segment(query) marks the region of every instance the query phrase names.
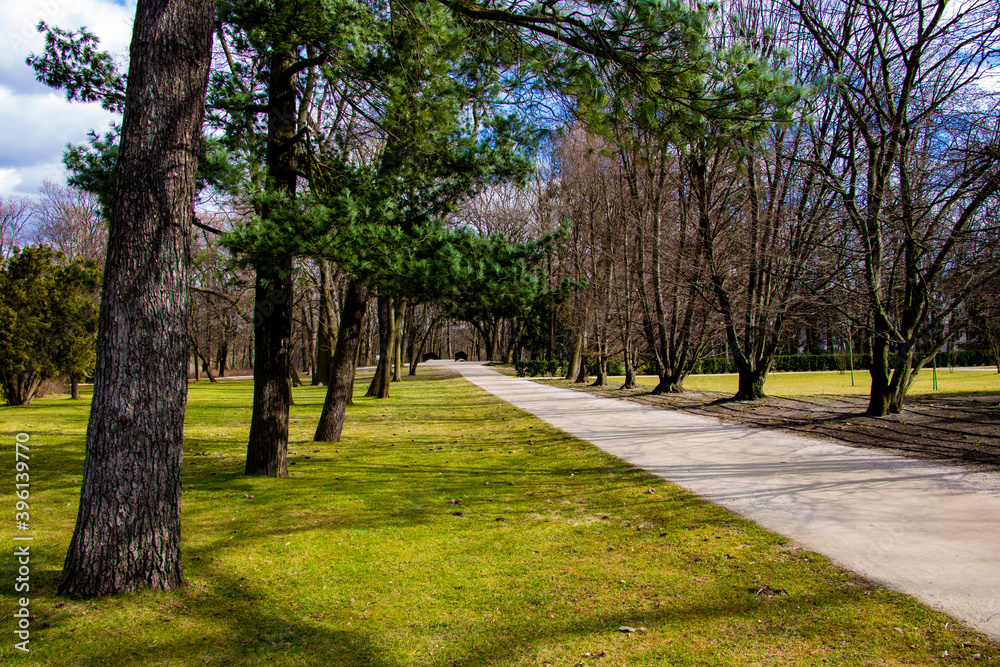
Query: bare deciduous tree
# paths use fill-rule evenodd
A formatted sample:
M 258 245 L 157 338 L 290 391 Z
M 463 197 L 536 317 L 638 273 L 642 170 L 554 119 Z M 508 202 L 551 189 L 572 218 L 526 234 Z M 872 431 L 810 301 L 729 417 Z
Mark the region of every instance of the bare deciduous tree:
M 41 187 L 41 195 L 33 212 L 37 220 L 35 239 L 52 247 L 72 259 L 91 260 L 103 264 L 107 243 L 107 225 L 102 215 L 101 206 L 97 195 L 77 188 L 62 185 L 46 180 Z
M 944 0 L 839 0 L 835 2 L 789 0 L 803 26 L 814 39 L 834 80 L 839 113 L 838 130 L 824 138 L 835 159 L 816 161 L 829 185 L 836 189 L 852 231 L 857 262 L 864 267 L 864 282 L 871 322 L 872 382 L 868 415 L 900 412 L 907 390 L 920 369 L 957 331 L 961 318 L 956 317 L 971 285 L 982 277 L 973 272 L 961 272 L 954 262 L 959 252 L 987 227 L 979 223 L 984 206 L 1000 187 L 1000 141 L 997 134 L 995 97 L 980 91 L 968 98 L 1000 44 L 1000 11 L 993 0 L 974 0 L 956 9 Z M 944 292 L 940 286 L 957 280 L 964 283 Z
M 27 242 L 28 227 L 34 204 L 30 198 L 9 196 L 10 197 L 0 197 L 0 260 L 7 260 L 11 255 L 15 247 L 19 247 Z

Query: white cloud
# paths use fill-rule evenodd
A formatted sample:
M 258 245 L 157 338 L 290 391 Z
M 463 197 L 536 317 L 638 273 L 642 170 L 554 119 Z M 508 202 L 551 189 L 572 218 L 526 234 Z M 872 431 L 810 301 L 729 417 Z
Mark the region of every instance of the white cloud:
M 37 195 L 40 185 L 47 180 L 62 184 L 67 177 L 67 173 L 60 160 L 48 163 L 35 165 L 17 170 L 0 169 L 0 196 L 12 196 Z M 13 174 L 9 185 L 5 177 L 7 173 Z M 30 188 L 23 186 L 28 183 L 32 184 Z
M 22 177 L 16 170 L 9 168 L 0 168 L 0 196 L 9 196 L 15 194 L 15 188 L 22 182 Z
M 0 195 L 35 195 L 43 179 L 62 181 L 66 177 L 60 159 L 66 143 L 85 144 L 89 130 L 105 131 L 112 116 L 95 104 L 68 103 L 61 94 L 34 80 L 34 72 L 23 62 L 30 53 L 41 54 L 45 39 L 34 29 L 39 21 L 68 30 L 76 30 L 84 26 L 101 39 L 101 48 L 112 53 L 125 66 L 136 0 L 126 0 L 126 4 L 101 0 L 1 0 L 0 5 L 0 24 L 6 28 L 0 36 L 0 169 Z
M 135 9 L 135 0 L 129 0 L 124 4 L 102 0 L 43 0 L 39 2 L 11 0 L 5 0 L 0 6 L 0 24 L 5 26 L 4 35 L 0 39 L 0 66 L 5 68 L 16 65 L 27 68 L 23 61 L 31 52 L 40 53 L 44 46 L 44 39 L 35 29 L 39 21 L 68 30 L 76 30 L 84 26 L 100 38 L 102 48 L 116 55 L 127 55 Z
M 103 133 L 114 116 L 104 110 L 97 104 L 69 104 L 54 91 L 44 91 L 39 95 L 22 95 L 0 87 L 0 124 L 5 136 L 0 148 L 0 167 L 24 168 L 61 155 L 66 143 L 84 143 L 89 130 L 93 129 Z

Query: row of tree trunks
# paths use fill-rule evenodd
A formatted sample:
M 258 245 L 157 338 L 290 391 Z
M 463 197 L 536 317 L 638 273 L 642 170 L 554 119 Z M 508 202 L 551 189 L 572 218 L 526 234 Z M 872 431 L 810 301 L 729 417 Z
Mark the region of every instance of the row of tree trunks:
M 406 328 L 411 327 L 412 314 L 411 310 L 407 305 L 405 301 L 400 300 L 396 307 L 396 329 L 394 333 L 393 346 L 393 369 L 392 382 L 402 382 L 402 366 L 404 362 L 403 349 L 403 342 Z M 410 315 L 409 319 L 406 315 Z
M 190 341 L 193 353 L 195 369 L 195 381 L 200 383 L 200 371 L 203 366 L 207 376 L 212 383 L 216 382 L 216 378 L 212 375 L 211 368 L 211 364 L 205 356 L 199 349 L 196 338 L 191 334 L 189 334 Z M 74 392 L 78 394 L 77 379 L 75 375 L 72 380 Z M 76 399 L 78 396 L 74 396 Z

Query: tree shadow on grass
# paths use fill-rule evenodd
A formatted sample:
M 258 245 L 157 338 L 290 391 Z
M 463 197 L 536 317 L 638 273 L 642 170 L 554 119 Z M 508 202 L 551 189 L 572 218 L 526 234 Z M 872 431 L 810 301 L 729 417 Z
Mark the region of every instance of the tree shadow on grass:
M 571 665 L 584 658 L 582 651 L 607 651 L 612 664 L 635 664 L 641 655 L 650 651 L 711 664 L 726 664 L 727 652 L 734 648 L 723 633 L 713 636 L 707 628 L 756 636 L 761 658 L 773 657 L 782 640 L 799 642 L 798 626 L 812 622 L 800 607 L 822 605 L 827 613 L 846 620 L 837 626 L 838 636 L 860 637 L 862 645 L 871 633 L 862 617 L 852 621 L 851 609 L 861 592 L 827 590 L 819 600 L 773 590 L 763 597 L 754 587 L 719 581 L 684 598 L 673 590 L 652 591 L 643 608 L 610 608 L 605 604 L 592 609 L 574 608 L 558 598 L 535 604 L 505 602 L 495 608 L 458 595 L 458 608 L 479 607 L 474 614 L 411 611 L 408 624 L 385 625 L 378 617 L 379 611 L 347 603 L 327 606 L 312 601 L 280 600 L 250 579 L 229 574 L 175 593 L 143 593 L 118 597 L 110 607 L 135 605 L 137 618 L 118 632 L 94 631 L 86 616 L 73 616 L 57 608 L 40 614 L 40 620 L 51 625 L 33 635 L 43 656 L 46 639 L 53 634 L 73 631 L 75 655 L 63 657 L 60 664 L 133 666 L 156 664 L 323 667 L 331 665 L 389 667 L 430 664 L 469 667 L 540 661 Z M 581 593 L 580 582 L 564 580 L 570 593 Z M 821 638 L 813 648 L 835 648 Z M 623 626 L 642 630 L 634 634 L 620 631 Z M 92 618 L 102 612 L 93 609 L 86 615 Z M 682 642 L 690 633 L 691 645 Z

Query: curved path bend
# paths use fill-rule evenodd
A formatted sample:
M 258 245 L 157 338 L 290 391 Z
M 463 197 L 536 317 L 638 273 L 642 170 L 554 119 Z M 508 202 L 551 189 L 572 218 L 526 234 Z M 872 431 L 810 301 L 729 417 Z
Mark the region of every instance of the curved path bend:
M 969 471 L 953 465 L 911 459 L 869 450 L 852 448 L 793 434 L 778 433 L 596 396 L 502 375 L 478 363 L 459 363 L 454 365 L 468 381 L 578 438 L 795 541 L 880 584 L 911 595 L 994 638 L 1000 640 L 1000 474 Z

